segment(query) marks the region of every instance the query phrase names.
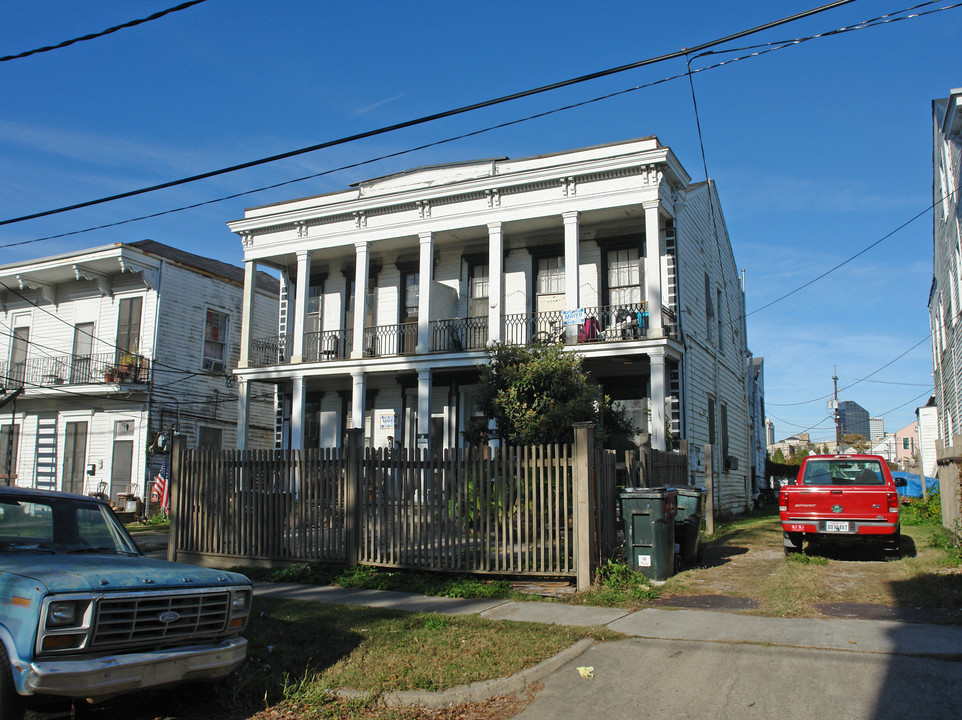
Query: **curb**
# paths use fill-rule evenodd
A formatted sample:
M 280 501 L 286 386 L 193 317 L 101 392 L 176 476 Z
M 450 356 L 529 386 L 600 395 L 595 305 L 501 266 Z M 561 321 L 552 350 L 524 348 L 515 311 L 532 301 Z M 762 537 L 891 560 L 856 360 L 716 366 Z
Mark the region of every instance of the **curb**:
M 596 643 L 594 639 L 586 638 L 579 641 L 572 646 L 533 666 L 507 677 L 472 683 L 437 692 L 423 691 L 395 691 L 382 693 L 379 698 L 379 704 L 388 707 L 414 706 L 428 708 L 440 708 L 461 704 L 481 701 L 504 695 L 519 695 L 531 684 L 540 680 L 569 662 L 580 656 Z M 337 695 L 345 699 L 364 698 L 370 697 L 372 693 L 350 690 L 338 690 Z

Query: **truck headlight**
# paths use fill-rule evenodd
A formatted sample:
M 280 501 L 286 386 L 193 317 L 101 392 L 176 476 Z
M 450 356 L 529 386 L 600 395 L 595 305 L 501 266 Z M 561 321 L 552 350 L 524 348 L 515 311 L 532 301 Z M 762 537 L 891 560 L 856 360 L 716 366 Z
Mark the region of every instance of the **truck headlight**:
M 73 600 L 52 602 L 48 605 L 46 623 L 46 628 L 56 628 L 69 627 L 78 625 L 83 618 L 83 610 L 86 603 L 81 601 Z
M 249 610 L 251 594 L 250 590 L 244 590 L 233 593 L 232 600 L 232 612 L 237 613 L 244 613 Z

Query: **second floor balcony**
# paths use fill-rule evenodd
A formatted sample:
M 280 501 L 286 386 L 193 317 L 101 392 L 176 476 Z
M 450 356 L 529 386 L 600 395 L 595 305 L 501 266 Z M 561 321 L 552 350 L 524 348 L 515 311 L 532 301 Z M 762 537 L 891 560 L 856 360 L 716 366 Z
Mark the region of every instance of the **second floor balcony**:
M 648 305 L 643 303 L 584 308 L 584 318 L 569 334 L 561 311 L 508 314 L 503 317 L 502 342 L 520 345 L 563 343 L 580 345 L 597 345 L 650 339 Z M 450 353 L 484 351 L 490 338 L 488 317 L 458 317 L 430 321 L 430 345 L 426 353 Z M 365 327 L 360 356 L 366 358 L 418 355 L 418 322 L 402 323 Z M 354 350 L 354 333 L 349 328 L 304 334 L 303 362 L 315 363 L 350 359 Z M 252 339 L 249 359 L 250 367 L 267 367 L 289 364 L 291 356 L 291 339 L 275 336 Z M 663 338 L 677 337 L 674 312 L 662 307 Z
M 28 357 L 24 360 L 0 363 L 0 384 L 7 389 L 22 388 L 26 391 L 69 385 L 75 386 L 128 384 L 146 384 L 150 380 L 151 360 L 145 356 L 126 353 L 119 354 L 115 353 L 76 356 L 72 355 Z

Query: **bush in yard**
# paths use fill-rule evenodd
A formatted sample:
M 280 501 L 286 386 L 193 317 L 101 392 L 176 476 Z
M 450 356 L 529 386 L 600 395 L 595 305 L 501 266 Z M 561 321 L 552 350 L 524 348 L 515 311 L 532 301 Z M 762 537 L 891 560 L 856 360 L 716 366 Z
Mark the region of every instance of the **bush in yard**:
M 608 432 L 631 434 L 636 432 L 624 414 L 613 409 L 611 399 L 602 393 L 600 387 L 590 382 L 588 373 L 583 370 L 581 354 L 566 352 L 560 344 L 523 346 L 496 342 L 488 351 L 489 362 L 479 368 L 480 375 L 475 396 L 476 407 L 484 416 L 495 420 L 501 439 L 508 444 L 535 445 L 573 442 L 572 423 L 589 421 Z M 489 440 L 487 423 L 470 423 L 465 433 L 466 440 L 473 444 L 484 444 Z
M 941 525 L 942 521 L 940 494 L 936 492 L 929 492 L 926 498 L 913 499 L 901 508 L 901 523 L 905 525 Z
M 614 606 L 629 605 L 657 598 L 659 592 L 650 586 L 649 581 L 643 574 L 635 572 L 624 562 L 620 561 L 608 560 L 598 567 L 594 585 L 588 592 L 588 601 L 593 605 Z

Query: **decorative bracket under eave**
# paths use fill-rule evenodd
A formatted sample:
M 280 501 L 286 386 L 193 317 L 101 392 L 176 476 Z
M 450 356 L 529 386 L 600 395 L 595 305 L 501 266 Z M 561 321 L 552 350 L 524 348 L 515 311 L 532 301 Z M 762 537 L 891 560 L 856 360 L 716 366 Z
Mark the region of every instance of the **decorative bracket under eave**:
M 78 264 L 74 264 L 73 269 L 77 280 L 85 279 L 96 282 L 102 297 L 112 297 L 111 277 L 107 275 L 93 270 Z
M 153 268 L 135 263 L 123 257 L 119 257 L 118 260 L 121 268 L 121 272 L 138 273 L 142 274 L 145 283 L 150 289 L 157 290 L 157 271 Z
M 56 294 L 56 286 L 52 284 L 43 282 L 20 275 L 16 275 L 21 291 L 28 288 L 41 291 L 42 297 L 52 304 L 57 305 Z

